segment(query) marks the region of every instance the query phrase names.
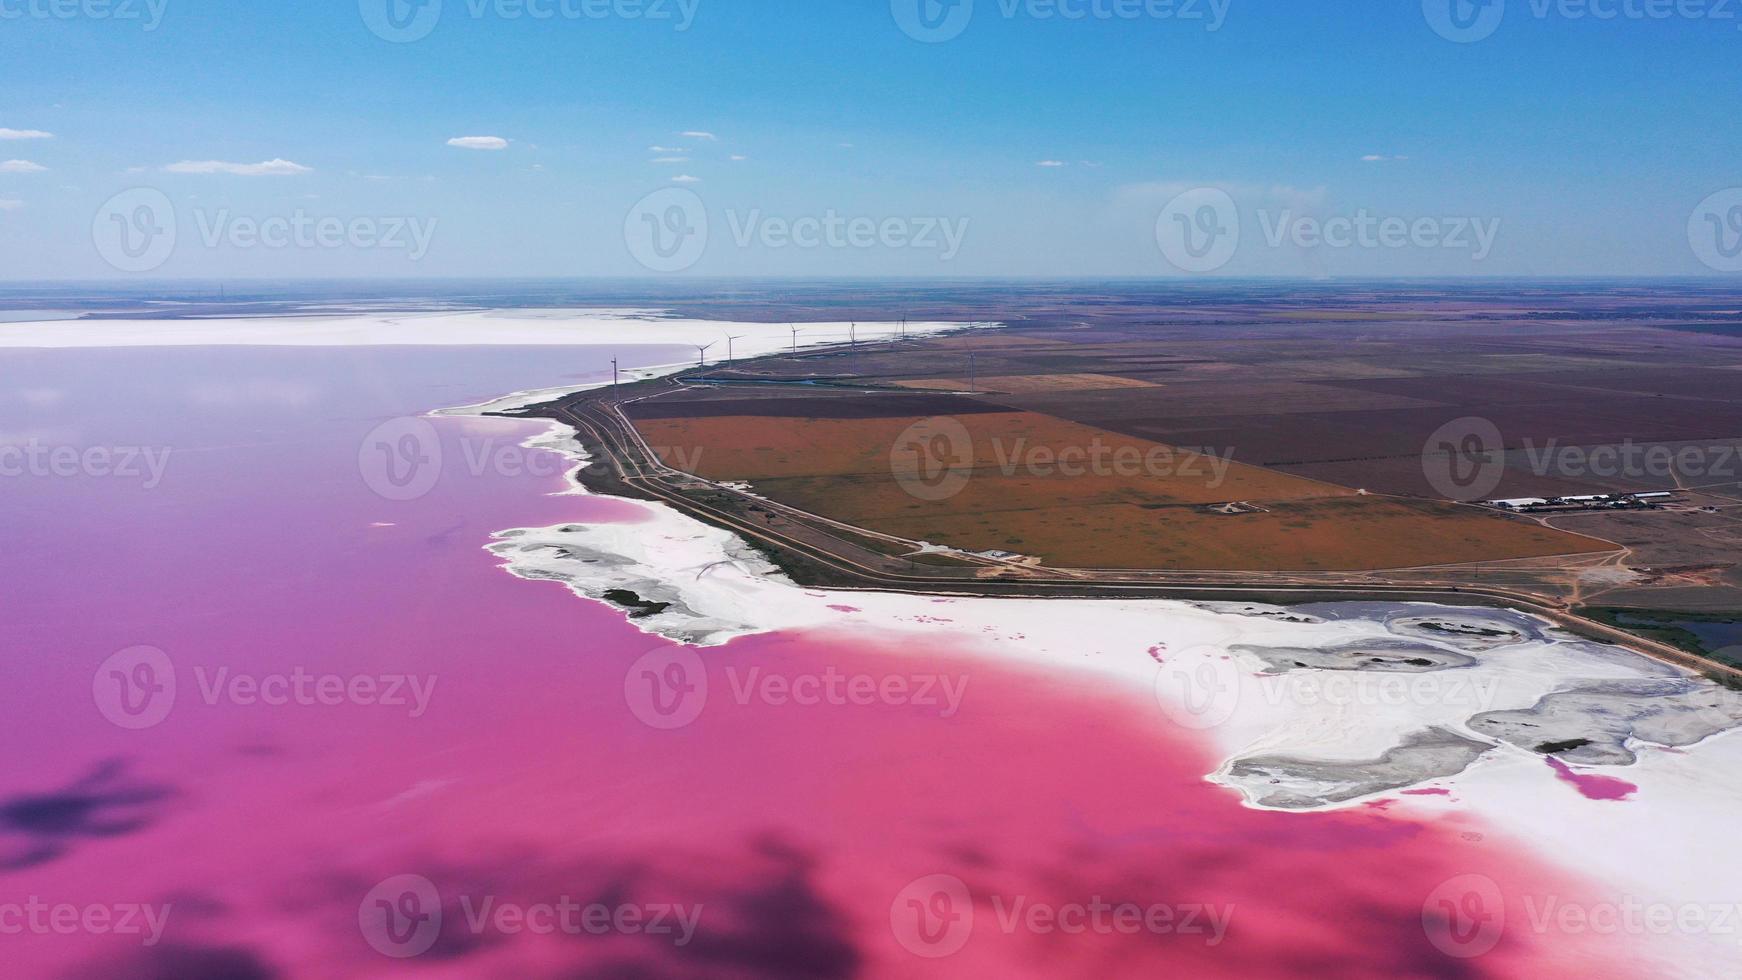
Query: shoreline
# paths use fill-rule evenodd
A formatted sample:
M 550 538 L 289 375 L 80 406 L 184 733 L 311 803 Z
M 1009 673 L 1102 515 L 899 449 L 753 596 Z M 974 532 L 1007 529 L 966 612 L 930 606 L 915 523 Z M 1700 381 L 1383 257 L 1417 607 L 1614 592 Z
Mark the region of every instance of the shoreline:
M 1247 717 L 1229 719 L 1230 731 L 1211 733 L 1218 764 L 1202 778 L 1238 793 L 1244 807 L 1306 813 L 1395 804 L 1434 813 L 1439 795 L 1506 760 L 1544 759 L 1539 778 L 1554 781 L 1556 757 L 1472 728 L 1478 707 L 1517 713 L 1544 710 L 1549 697 L 1566 686 L 1645 683 L 1656 677 L 1666 698 L 1645 702 L 1640 718 L 1662 711 L 1698 714 L 1675 700 L 1694 690 L 1734 698 L 1685 667 L 1568 628 L 1551 610 L 1517 608 L 1518 601 L 1454 591 L 1433 602 L 1420 596 L 1331 589 L 1283 595 L 1281 603 L 1259 601 L 1273 586 L 1208 586 L 1196 597 L 1177 587 L 1141 585 L 1122 590 L 1078 582 L 1047 590 L 1032 582 L 964 581 L 950 584 L 849 585 L 812 579 L 769 557 L 769 549 L 727 523 L 707 520 L 627 481 L 620 462 L 588 442 L 586 430 L 546 413 L 551 401 L 498 412 L 489 408 L 525 398 L 520 392 L 482 405 L 436 412 L 547 423 L 526 445 L 559 451 L 577 464 L 566 476 L 573 492 L 633 502 L 648 518 L 632 524 L 571 524 L 503 529 L 484 546 L 506 572 L 526 580 L 549 582 L 610 608 L 642 633 L 702 649 L 769 632 L 839 629 L 856 619 L 900 635 L 921 624 L 916 640 L 971 608 L 983 612 L 980 632 L 1008 639 L 994 652 L 965 637 L 962 653 L 1072 669 L 1089 667 L 1133 694 L 1146 692 L 1171 719 L 1193 692 L 1166 692 L 1167 666 L 1211 672 L 1245 694 Z M 1416 658 L 1455 658 L 1444 669 L 1493 675 L 1508 686 L 1504 697 L 1479 704 L 1390 705 L 1369 718 L 1316 714 L 1317 706 L 1274 702 L 1276 689 L 1349 680 L 1360 686 L 1396 682 L 1400 675 L 1371 669 L 1281 671 L 1266 679 L 1263 663 L 1231 648 L 1292 650 L 1291 644 L 1314 644 L 1303 631 L 1341 636 L 1342 644 L 1413 645 Z M 1061 600 L 1094 601 L 1102 619 L 1134 619 L 1141 627 L 1096 632 L 1096 666 L 1064 647 L 1035 647 L 1030 637 L 1056 628 Z M 1642 755 L 1712 742 L 1742 726 L 1742 697 L 1734 699 L 1736 725 L 1706 730 L 1687 720 L 1663 743 L 1640 741 Z M 1627 765 L 1562 765 L 1561 781 L 1595 771 L 1626 773 L 1646 759 Z M 1516 634 L 1498 656 L 1467 633 Z M 1330 622 L 1302 608 L 1326 604 L 1360 613 Z M 1413 750 L 1424 733 L 1450 726 L 1436 749 Z M 1425 621 L 1452 623 L 1443 633 L 1422 635 L 1415 624 Z M 1281 781 L 1294 789 L 1281 796 L 1260 786 Z M 609 386 L 593 385 L 558 396 L 558 401 Z M 659 381 L 656 367 L 637 370 Z M 1469 678 L 1452 674 L 1460 691 Z M 1009 633 L 1012 618 L 1024 627 Z
M 1651 659 L 1677 667 L 1742 691 L 1742 669 L 1597 621 L 1535 594 L 1495 587 L 1368 582 L 1357 584 L 1306 581 L 1306 573 L 1277 573 L 1270 583 L 1242 584 L 1237 580 L 1263 577 L 1260 573 L 1129 571 L 1121 578 L 1101 571 L 1090 581 L 1081 569 L 1049 579 L 1026 567 L 1018 575 L 968 574 L 946 575 L 942 567 L 905 563 L 804 523 L 798 512 L 776 502 L 667 468 L 648 448 L 618 407 L 621 402 L 595 385 L 562 392 L 540 403 L 518 400 L 501 414 L 516 419 L 542 418 L 566 426 L 599 468 L 585 468 L 576 476 L 593 492 L 647 502 L 664 502 L 705 523 L 740 535 L 801 585 L 855 592 L 893 591 L 941 596 L 1041 596 L 1078 599 L 1139 598 L 1190 601 L 1253 601 L 1282 605 L 1332 601 L 1394 600 L 1507 609 L 1536 615 L 1585 638 L 1621 646 Z M 735 510 L 695 499 L 697 494 L 663 489 L 666 481 L 691 489 L 704 486 L 711 495 L 744 498 L 749 508 L 778 511 L 789 526 L 781 531 L 752 523 Z M 639 384 L 663 381 L 674 385 L 687 366 L 680 365 L 667 374 L 644 377 Z M 828 353 L 845 345 L 818 345 L 811 353 Z
M 1330 620 L 1296 607 L 1129 598 L 1097 598 L 1098 629 L 1085 637 L 1052 597 L 939 595 L 818 588 L 793 581 L 730 532 L 696 521 L 660 502 L 637 501 L 648 519 L 631 524 L 574 524 L 503 529 L 484 548 L 516 578 L 562 585 L 574 595 L 607 606 L 644 634 L 704 650 L 750 635 L 847 629 L 855 623 L 914 638 L 916 650 L 944 638 L 963 656 L 1096 674 L 1134 695 L 1152 697 L 1162 717 L 1208 738 L 1219 761 L 1203 778 L 1239 793 L 1245 807 L 1305 814 L 1367 806 L 1413 790 L 1463 783 L 1503 760 L 1554 760 L 1467 725 L 1482 710 L 1527 711 L 1566 686 L 1660 682 L 1679 695 L 1696 688 L 1717 692 L 1742 720 L 1742 698 L 1623 648 L 1592 644 L 1527 613 L 1421 603 L 1320 604 L 1319 609 L 1353 614 Z M 1392 643 L 1421 656 L 1466 657 L 1423 682 L 1440 700 L 1388 704 L 1378 695 L 1353 716 L 1313 692 L 1345 683 L 1379 693 L 1411 676 L 1387 670 L 1267 671 L 1248 649 L 1287 651 L 1340 645 L 1364 649 Z M 1417 731 L 1446 724 L 1483 747 L 1455 767 L 1405 764 L 1373 777 L 1363 759 L 1382 757 Z M 1327 779 L 1335 786 L 1323 797 L 1271 805 L 1258 789 L 1265 779 L 1234 771 L 1244 762 L 1277 755 L 1301 758 L 1320 771 L 1284 779 L 1307 786 Z M 1195 691 L 1171 689 L 1169 677 L 1206 671 L 1238 696 L 1204 726 L 1186 705 Z M 1421 639 L 1422 620 L 1514 631 L 1514 641 L 1483 649 L 1483 643 Z M 1629 765 L 1579 765 L 1576 772 L 1628 773 L 1665 745 L 1640 742 L 1642 758 Z M 655 613 L 636 612 L 607 593 L 632 593 Z M 1681 743 L 1684 751 L 1738 730 L 1730 726 Z M 1433 809 L 1434 799 L 1409 794 L 1409 805 Z M 1499 689 L 1476 702 L 1484 678 Z M 1671 703 L 1647 700 L 1642 716 Z M 1556 778 L 1546 763 L 1539 774 L 1544 781 Z

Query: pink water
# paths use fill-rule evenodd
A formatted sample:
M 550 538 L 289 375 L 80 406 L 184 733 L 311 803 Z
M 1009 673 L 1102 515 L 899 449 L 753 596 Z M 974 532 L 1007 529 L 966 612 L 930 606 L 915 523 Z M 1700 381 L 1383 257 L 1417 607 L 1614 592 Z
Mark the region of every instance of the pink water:
M 1576 771 L 1559 759 L 1551 757 L 1547 761 L 1559 780 L 1571 785 L 1587 798 L 1592 800 L 1613 801 L 1627 800 L 1638 791 L 1638 786 L 1630 782 L 1614 777 Z
M 1533 936 L 1514 901 L 1493 950 L 1463 949 L 1467 889 L 1443 905 L 1446 881 L 1478 874 L 1507 894 L 1582 890 L 1461 816 L 1425 819 L 1398 808 L 1310 816 L 1257 812 L 1202 778 L 1217 762 L 1197 735 L 1168 727 L 1146 698 L 1075 677 L 998 666 L 957 651 L 947 620 L 921 657 L 866 628 L 756 637 L 704 652 L 710 677 L 752 668 L 789 678 L 825 670 L 884 679 L 923 670 L 970 681 L 955 715 L 910 705 L 797 705 L 715 696 L 693 725 L 664 731 L 642 723 L 625 702 L 624 675 L 657 642 L 630 628 L 621 612 L 507 575 L 481 547 L 500 528 L 633 519 L 636 509 L 607 499 L 549 496 L 561 478 L 467 471 L 465 451 L 514 445 L 526 425 L 437 420 L 448 464 L 432 492 L 408 503 L 382 499 L 359 477 L 358 446 L 382 420 L 596 373 L 609 352 L 470 350 L 247 350 L 3 352 L 0 370 L 37 394 L 6 402 L 0 433 L 173 449 L 161 486 L 109 477 L 1 480 L 6 682 L 0 697 L 0 908 L 32 899 L 75 906 L 169 905 L 160 942 L 84 928 L 0 934 L 6 976 L 276 977 L 1221 976 L 1455 977 L 1624 975 L 1597 939 Z M 613 909 L 702 906 L 692 942 L 618 929 L 599 936 L 470 928 L 466 913 L 484 899 L 527 906 L 567 897 Z M 200 683 L 222 667 L 248 675 L 416 676 L 434 682 L 426 708 L 353 703 L 269 706 L 226 695 L 209 704 Z M 174 706 L 159 725 L 130 731 L 101 712 L 92 677 L 110 655 L 142 644 L 164 651 L 178 681 Z M 358 916 L 378 884 L 401 874 L 426 877 L 440 895 L 442 926 L 421 955 L 395 959 L 373 948 Z M 1007 913 L 1013 906 L 1065 908 L 1101 901 L 1144 908 L 1232 907 L 1221 942 L 1183 930 L 1065 932 Z M 922 878 L 958 879 L 972 898 L 954 903 Z

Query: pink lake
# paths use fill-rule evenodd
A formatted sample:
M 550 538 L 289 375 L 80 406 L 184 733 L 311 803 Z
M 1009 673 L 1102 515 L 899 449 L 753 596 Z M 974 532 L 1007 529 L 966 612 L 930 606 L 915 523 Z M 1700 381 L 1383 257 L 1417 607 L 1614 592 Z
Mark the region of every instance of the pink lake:
M 1639 791 L 1637 786 L 1619 778 L 1577 771 L 1559 759 L 1551 757 L 1546 761 L 1558 779 L 1573 786 L 1585 797 L 1592 800 L 1615 801 L 1626 800 Z
M 956 652 L 948 620 L 939 618 L 924 669 L 973 681 L 952 715 L 908 705 L 802 705 L 717 698 L 693 724 L 667 731 L 644 724 L 624 701 L 625 675 L 645 652 L 669 644 L 635 631 L 622 611 L 505 574 L 482 546 L 501 528 L 635 519 L 637 508 L 601 498 L 562 495 L 561 465 L 514 448 L 536 425 L 435 418 L 444 460 L 434 487 L 412 501 L 383 498 L 362 477 L 365 436 L 390 419 L 597 376 L 611 353 L 592 349 L 197 349 L 0 351 L 8 388 L 0 432 L 68 444 L 170 450 L 161 480 L 43 476 L 1 480 L 6 682 L 0 701 L 0 908 L 167 909 L 155 940 L 81 924 L 0 934 L 8 977 L 1117 977 L 1431 977 L 1632 975 L 1601 937 L 1538 937 L 1509 906 L 1503 938 L 1462 956 L 1486 931 L 1481 895 L 1446 885 L 1476 875 L 1505 889 L 1579 895 L 1591 887 L 1541 865 L 1464 816 L 1413 817 L 1406 808 L 1301 815 L 1256 811 L 1203 778 L 1217 758 L 1193 733 L 1165 728 L 1140 696 Z M 752 637 L 701 652 L 712 675 L 753 669 L 790 679 L 826 672 L 879 679 L 913 674 L 916 661 L 845 610 L 842 629 Z M 118 725 L 109 658 L 142 646 L 161 652 L 177 685 L 167 715 L 143 728 Z M 566 906 L 607 911 L 599 929 L 546 928 Z M 317 695 L 329 678 L 346 692 L 332 704 Z M 693 931 L 661 931 L 692 912 Z

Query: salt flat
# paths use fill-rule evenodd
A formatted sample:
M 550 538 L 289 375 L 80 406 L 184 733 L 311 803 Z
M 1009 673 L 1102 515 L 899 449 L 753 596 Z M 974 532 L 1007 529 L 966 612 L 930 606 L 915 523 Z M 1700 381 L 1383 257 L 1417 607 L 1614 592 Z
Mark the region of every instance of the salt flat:
M 727 334 L 735 336 L 735 356 L 746 357 L 790 349 L 794 337 L 786 324 L 698 320 L 670 316 L 655 308 L 541 309 L 281 317 L 248 317 L 152 320 L 93 319 L 0 323 L 0 347 L 32 348 L 202 346 L 430 346 L 475 345 L 528 346 L 565 345 L 612 346 L 718 344 L 709 361 L 725 359 Z M 847 342 L 848 322 L 809 322 L 800 324 L 799 346 Z M 881 339 L 896 335 L 901 328 L 896 323 L 858 323 L 861 340 Z M 963 328 L 961 323 L 911 322 L 904 328 L 910 336 Z

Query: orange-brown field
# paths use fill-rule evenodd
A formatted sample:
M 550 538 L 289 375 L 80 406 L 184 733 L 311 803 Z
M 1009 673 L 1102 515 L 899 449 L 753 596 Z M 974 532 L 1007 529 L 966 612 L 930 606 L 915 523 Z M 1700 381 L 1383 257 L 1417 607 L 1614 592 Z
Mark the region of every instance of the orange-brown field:
M 1315 498 L 1264 504 L 1268 512 L 1227 515 L 1182 508 L 1155 510 L 1129 504 L 1046 508 L 1031 521 L 1007 511 L 878 522 L 878 528 L 900 537 L 946 543 L 972 550 L 998 549 L 1043 556 L 1050 566 L 1076 568 L 1261 571 L 1348 571 L 1409 567 L 1614 550 L 1607 543 L 1493 517 L 1449 504 L 1379 497 Z
M 1081 374 L 1046 374 L 986 377 L 972 380 L 967 378 L 932 378 L 895 381 L 898 387 L 923 390 L 972 391 L 994 394 L 1020 394 L 1065 391 L 1156 387 L 1155 383 L 1139 379 L 1112 375 L 1085 373 Z
M 915 496 L 895 475 L 891 457 L 917 417 L 838 419 L 737 416 L 637 420 L 636 427 L 667 464 L 713 480 L 746 481 L 762 496 L 855 526 L 972 551 L 1003 550 L 1038 557 L 1050 567 L 1297 571 L 1395 568 L 1607 551 L 1612 544 L 1453 504 L 1358 494 L 1343 487 L 1194 453 L 1032 412 L 995 412 L 955 416 L 970 442 L 945 448 L 967 480 L 945 500 Z M 1235 501 L 1254 503 L 1257 512 L 1222 515 L 1206 506 Z

